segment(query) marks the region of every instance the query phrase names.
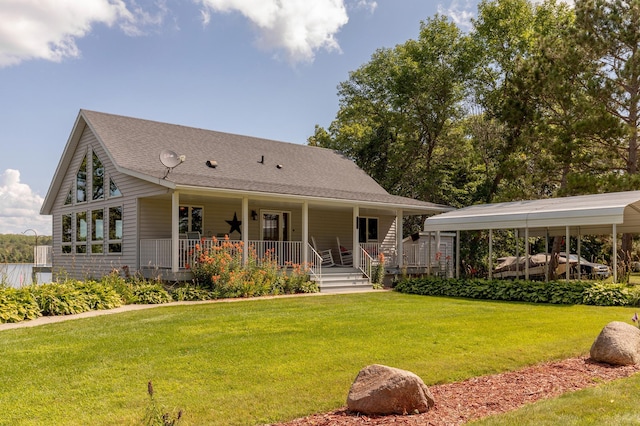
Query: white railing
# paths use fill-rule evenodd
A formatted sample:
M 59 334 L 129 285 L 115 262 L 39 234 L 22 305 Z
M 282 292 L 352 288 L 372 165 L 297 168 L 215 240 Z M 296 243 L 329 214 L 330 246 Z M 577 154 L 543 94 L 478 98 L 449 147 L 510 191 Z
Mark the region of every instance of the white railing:
M 52 246 L 45 245 L 47 246 L 38 246 L 34 247 L 34 266 L 39 267 L 47 267 L 52 265 Z
M 360 245 L 360 256 L 358 268 L 367 278 L 370 283 L 372 274 L 372 266 L 374 263 L 374 258 Z
M 320 280 L 322 273 L 322 256 L 313 248 L 311 244 L 307 244 L 307 248 L 309 267 L 309 271 L 310 275 Z
M 287 241 L 283 242 L 254 240 L 249 242 L 249 249 L 259 262 L 267 257 L 276 261 L 279 266 L 302 263 L 301 252 L 302 243 L 298 241 Z M 179 239 L 178 248 L 178 269 L 188 269 L 196 262 L 199 251 L 211 250 L 215 247 L 226 246 L 227 250 L 233 251 L 241 248 L 241 241 L 235 240 L 193 239 Z M 171 252 L 172 240 L 168 239 L 140 239 L 140 267 L 172 268 L 172 256 Z

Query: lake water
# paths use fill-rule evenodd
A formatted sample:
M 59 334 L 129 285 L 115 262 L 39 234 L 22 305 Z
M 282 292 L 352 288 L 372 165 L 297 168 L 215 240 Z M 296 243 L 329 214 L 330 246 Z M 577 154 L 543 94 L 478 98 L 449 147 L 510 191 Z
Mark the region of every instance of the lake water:
M 19 264 L 5 264 L 0 263 L 0 282 L 12 287 L 19 288 L 24 285 L 28 285 L 32 283 L 32 272 L 33 264 L 27 264 L 23 263 Z M 36 280 L 37 278 L 37 283 L 47 283 L 52 281 L 52 274 L 50 273 L 37 273 Z

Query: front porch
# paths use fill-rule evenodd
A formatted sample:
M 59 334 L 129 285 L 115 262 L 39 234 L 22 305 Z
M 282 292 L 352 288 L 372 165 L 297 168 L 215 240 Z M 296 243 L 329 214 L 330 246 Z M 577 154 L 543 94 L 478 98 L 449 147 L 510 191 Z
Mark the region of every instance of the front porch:
M 402 258 L 397 255 L 398 251 L 396 247 L 375 243 L 363 243 L 358 245 L 359 256 L 356 264 L 340 264 L 337 249 L 331 248 L 334 264 L 327 264 L 311 244 L 305 244 L 301 241 L 274 241 L 248 240 L 248 252 L 258 263 L 267 256 L 281 267 L 289 267 L 293 265 L 306 265 L 312 280 L 317 282 L 322 291 L 360 290 L 370 288 L 374 268 L 383 260 L 386 275 L 397 276 L 404 273 L 413 275 L 428 274 L 452 275 L 450 255 L 439 256 L 438 252 L 427 242 L 404 244 Z M 189 281 L 194 277 L 189 268 L 197 262 L 198 251 L 207 251 L 224 244 L 230 247 L 244 247 L 243 241 L 203 237 L 199 239 L 195 238 L 178 238 L 178 270 L 173 272 L 172 239 L 145 239 L 140 241 L 140 253 L 141 271 L 145 278 L 159 278 L 170 281 Z

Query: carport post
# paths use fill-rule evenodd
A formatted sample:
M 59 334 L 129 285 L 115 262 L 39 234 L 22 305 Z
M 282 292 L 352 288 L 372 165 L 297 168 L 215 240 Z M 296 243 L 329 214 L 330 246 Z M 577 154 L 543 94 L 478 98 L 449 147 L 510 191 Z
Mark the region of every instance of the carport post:
M 529 280 L 529 249 L 530 251 L 529 244 L 529 231 L 528 227 L 526 228 L 525 229 L 525 254 L 524 252 L 525 258 L 525 280 Z
M 489 229 L 489 260 L 488 258 L 489 268 L 488 275 L 489 279 L 492 279 L 492 274 L 493 264 L 492 260 L 493 252 L 493 246 L 492 248 L 493 242 L 493 236 L 492 229 Z
M 566 230 L 565 251 L 565 259 L 566 257 L 565 263 L 566 267 L 565 269 L 566 281 L 568 282 L 570 278 L 570 227 L 566 225 Z
M 456 279 L 460 279 L 460 232 L 458 229 L 456 232 L 456 239 L 455 244 L 456 244 L 455 248 L 456 268 Z
M 612 255 L 613 261 L 613 273 L 614 283 L 617 283 L 617 226 L 614 222 L 613 227 L 613 247 L 612 251 L 613 251 Z
M 545 230 L 545 282 L 547 282 L 548 284 L 549 278 L 549 265 L 551 261 L 551 257 L 549 254 L 549 231 L 547 227 Z

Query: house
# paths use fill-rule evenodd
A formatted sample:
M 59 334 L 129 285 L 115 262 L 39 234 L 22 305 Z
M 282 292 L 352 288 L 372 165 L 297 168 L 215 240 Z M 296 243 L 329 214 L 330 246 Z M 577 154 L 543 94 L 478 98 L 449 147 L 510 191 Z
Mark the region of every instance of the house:
M 119 268 L 167 280 L 190 280 L 190 254 L 197 243 L 214 244 L 214 237 L 241 241 L 261 254 L 272 249 L 280 262 L 309 263 L 312 276 L 322 284 L 322 276 L 335 269 L 323 265 L 321 251 L 331 250 L 335 263 L 339 263 L 337 242 L 354 253 L 351 267 L 366 277 L 377 253 L 384 253 L 387 267 L 401 266 L 403 249 L 402 224 L 404 215 L 431 215 L 452 209 L 443 206 L 389 194 L 349 159 L 332 150 L 182 126 L 85 110 L 80 110 L 56 170 L 40 213 L 53 216 L 53 271 L 77 278 L 99 277 Z

